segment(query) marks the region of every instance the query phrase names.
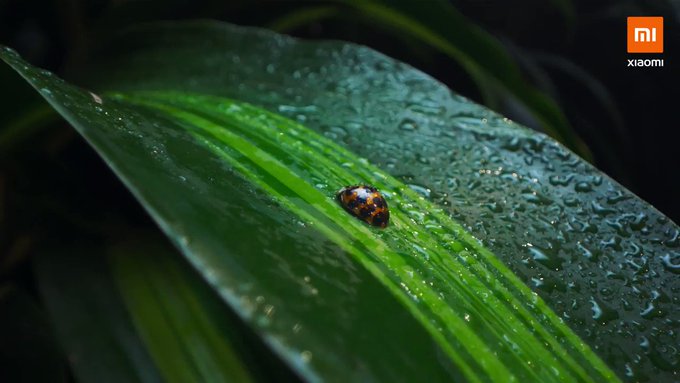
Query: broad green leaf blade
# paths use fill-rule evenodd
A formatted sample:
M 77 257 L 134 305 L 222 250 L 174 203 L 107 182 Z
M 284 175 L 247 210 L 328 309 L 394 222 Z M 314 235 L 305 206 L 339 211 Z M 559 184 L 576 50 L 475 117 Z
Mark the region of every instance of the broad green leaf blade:
M 568 329 L 560 327 L 561 323 L 547 308 L 531 303 L 533 313 L 521 306 L 521 300 L 534 301 L 531 293 L 471 236 L 434 206 L 396 180 L 327 140 L 300 126 L 255 108 L 223 99 L 173 93 L 144 93 L 139 98 L 120 95 L 116 98 L 163 111 L 195 132 L 196 138 L 288 208 L 351 254 L 389 288 L 393 291 L 439 342 L 444 351 L 464 370 L 468 380 L 480 379 L 485 375 L 494 380 L 539 380 L 562 379 L 571 372 L 571 379 L 586 379 L 600 374 L 611 379 L 611 374 Z M 393 227 L 376 240 L 376 234 L 344 213 L 333 201 L 333 190 L 326 185 L 309 185 L 315 180 L 337 180 L 338 185 L 349 184 L 355 179 L 376 179 L 373 183 L 391 198 Z M 431 212 L 434 219 L 430 224 L 431 236 L 421 234 L 415 220 L 422 217 L 423 212 Z M 409 262 L 410 258 L 424 260 L 433 270 L 415 273 Z M 532 314 L 547 316 L 544 325 L 528 325 L 533 319 Z M 505 342 L 509 352 L 498 353 L 496 346 Z M 302 200 L 302 204 L 287 199 L 291 192 Z M 433 315 L 422 312 L 414 301 L 432 311 Z M 489 297 L 485 289 L 495 289 L 498 297 Z M 592 371 L 582 368 L 587 363 L 595 364 Z M 483 257 L 480 265 L 470 258 Z M 457 253 L 460 258 L 450 262 L 450 257 Z M 471 317 L 480 322 L 474 326 L 470 324 Z M 513 308 L 503 306 L 514 299 Z M 465 359 L 466 352 L 477 360 Z M 293 169 L 308 169 L 297 174 Z M 491 271 L 497 273 L 492 283 Z M 474 364 L 480 364 L 474 372 Z
M 407 377 L 437 380 L 457 379 L 460 375 L 438 346 L 419 325 L 366 271 L 352 263 L 339 249 L 293 215 L 272 205 L 271 198 L 255 192 L 248 182 L 234 175 L 212 156 L 205 156 L 204 148 L 180 128 L 175 130 L 177 141 L 169 146 L 164 142 L 139 141 L 139 135 L 151 134 L 155 128 L 166 131 L 165 119 L 136 108 L 130 108 L 109 99 L 99 105 L 99 96 L 81 91 L 55 79 L 57 87 L 48 89 L 50 96 L 67 97 L 57 104 L 72 122 L 85 118 L 92 122 L 110 114 L 113 129 L 95 131 L 108 132 L 111 136 L 98 138 L 99 143 L 110 148 L 111 152 L 130 159 L 128 149 L 150 157 L 124 165 L 125 171 L 134 173 L 134 179 L 146 179 L 145 192 L 160 196 L 172 205 L 166 211 L 192 215 L 192 236 L 182 230 L 182 236 L 172 238 L 186 251 L 187 246 L 201 246 L 190 259 L 198 264 L 202 273 L 237 310 L 240 315 L 248 320 L 270 346 L 276 350 L 307 380 L 319 380 L 321 376 L 364 380 L 379 377 L 391 380 Z M 182 172 L 169 177 L 165 169 L 179 170 L 180 158 L 191 159 L 195 171 L 181 167 Z M 130 122 L 129 118 L 135 119 L 135 129 L 116 129 L 117 124 Z M 216 252 L 211 246 L 223 247 L 226 243 L 233 248 Z M 143 166 L 157 161 L 164 163 L 163 168 Z M 213 187 L 206 189 L 213 197 L 200 192 L 203 187 L 212 183 Z M 203 206 L 186 199 L 193 195 Z M 49 83 L 54 76 L 43 73 Z M 142 121 L 149 130 L 140 130 Z M 65 104 L 79 109 L 64 109 Z M 189 184 L 189 179 L 199 182 Z
M 181 90 L 193 93 L 217 95 L 250 102 L 297 121 L 344 146 L 402 181 L 440 206 L 477 237 L 539 295 L 624 378 L 632 381 L 673 380 L 679 365 L 678 354 L 668 351 L 680 342 L 677 321 L 671 320 L 677 302 L 680 235 L 679 227 L 654 208 L 552 140 L 528 130 L 462 98 L 428 76 L 366 48 L 338 42 L 305 42 L 264 31 L 207 22 L 160 24 L 130 30 L 103 47 L 92 67 L 107 75 L 89 79 L 89 84 L 96 89 L 125 90 Z
M 35 267 L 40 289 L 58 337 L 77 380 L 84 383 L 95 382 L 113 383 L 122 382 L 154 383 L 162 381 L 152 360 L 134 329 L 108 269 L 104 252 L 99 245 L 94 245 L 83 239 L 81 244 L 69 247 L 51 241 L 51 246 L 44 246 L 37 258 Z
M 339 377 L 342 381 L 354 377 L 348 370 L 354 357 L 368 358 L 359 350 L 327 341 L 327 331 L 314 327 L 318 308 L 292 307 L 296 299 L 315 298 L 321 291 L 313 284 L 304 289 L 288 285 L 275 292 L 268 280 L 247 275 L 250 270 L 228 275 L 249 264 L 250 257 L 274 256 L 258 260 L 256 267 L 299 256 L 298 252 L 275 246 L 269 249 L 261 238 L 248 244 L 265 246 L 246 252 L 230 253 L 238 243 L 225 237 L 246 219 L 263 226 L 267 208 L 278 218 L 292 212 L 296 218 L 282 225 L 286 231 L 299 224 L 312 227 L 308 234 L 321 235 L 314 243 L 329 243 L 341 249 L 344 262 L 360 265 L 402 304 L 411 319 L 398 321 L 400 326 L 415 321 L 467 381 L 544 381 L 579 380 L 616 381 L 611 371 L 525 286 L 487 250 L 433 204 L 397 180 L 324 137 L 292 121 L 247 104 L 221 98 L 171 92 L 120 94 L 102 97 L 56 82 L 46 73 L 33 78 L 28 74 L 54 105 L 70 107 L 61 111 L 99 150 L 186 255 L 223 296 L 263 332 L 273 346 L 308 379 Z M 349 216 L 333 200 L 335 189 L 358 180 L 371 180 L 390 200 L 393 222 L 388 230 L 378 232 Z M 234 200 L 235 191 L 229 191 L 225 181 L 233 188 L 240 180 L 250 182 L 257 192 L 265 192 L 270 206 L 245 210 L 236 215 L 221 206 Z M 399 346 L 389 351 L 418 363 L 417 368 L 400 371 L 398 376 L 422 377 L 426 372 L 420 364 L 430 358 L 429 353 L 403 355 L 412 343 L 395 342 Z M 360 376 L 377 380 L 390 375 L 369 363 Z M 281 234 L 282 227 L 268 224 L 263 235 Z M 243 284 L 252 284 L 235 301 L 233 291 Z M 307 328 L 306 338 L 295 338 L 295 327 Z M 330 307 L 336 317 L 346 309 L 333 303 Z M 339 323 L 330 322 L 333 335 L 341 336 Z M 251 299 L 264 302 L 248 314 Z M 376 317 L 371 325 L 380 325 L 392 317 Z M 112 125 L 107 129 L 94 126 L 92 119 Z M 312 252 L 323 258 L 332 256 L 333 251 Z M 266 291 L 253 297 L 247 290 L 258 288 Z M 349 323 L 354 334 L 359 321 Z M 382 354 L 380 358 L 391 359 L 396 356 Z M 317 266 L 317 273 L 325 273 L 325 268 Z M 399 331 L 382 335 L 396 337 Z M 358 332 L 361 337 L 376 335 Z M 427 215 L 429 222 L 418 223 Z M 286 325 L 286 331 L 274 328 Z
M 659 358 L 626 359 L 636 353 L 627 338 L 610 331 L 616 325 L 598 294 L 603 287 L 616 287 L 620 280 L 608 278 L 617 261 L 608 257 L 625 252 L 609 244 L 615 229 L 604 219 L 611 214 L 627 223 L 626 209 L 645 214 L 621 244 L 651 234 L 661 239 L 643 243 L 646 253 L 666 252 L 651 264 L 655 279 L 642 275 L 646 289 L 669 283 L 675 261 L 673 236 L 678 226 L 553 142 L 534 134 L 456 96 L 429 77 L 368 50 L 340 43 L 302 43 L 264 32 L 207 23 L 142 28 L 123 37 L 130 50 L 122 54 L 110 46 L 96 69 L 107 74 L 97 87 L 127 92 L 104 98 L 79 93 L 47 88 L 57 109 L 67 102 L 72 109 L 63 111 L 107 157 L 122 177 L 162 224 L 218 291 L 265 335 L 272 346 L 310 378 L 338 372 L 338 366 L 363 366 L 352 377 L 422 377 L 452 370 L 438 365 L 441 360 L 452 360 L 469 381 L 495 375 L 504 368 L 520 378 L 549 375 L 548 366 L 563 368 L 562 379 L 609 376 L 605 367 L 532 295 L 488 253 L 448 221 L 450 212 L 476 234 L 541 295 L 622 373 L 630 370 L 634 378 L 672 373 L 672 363 L 658 364 Z M 377 234 L 328 205 L 335 188 L 365 180 L 390 193 L 390 206 L 406 219 Z M 346 146 L 370 161 L 349 153 L 303 128 L 247 105 L 222 98 L 205 98 L 205 93 L 253 102 L 292 118 Z M 265 142 L 270 123 L 291 140 L 283 150 Z M 593 244 L 609 251 L 591 264 L 576 257 Z M 445 357 L 437 361 L 422 350 L 424 330 Z M 589 217 L 595 230 L 577 224 L 590 207 L 600 214 L 606 203 L 615 211 Z M 416 232 L 434 231 L 412 242 L 400 239 L 406 227 Z M 417 197 L 400 183 L 368 163 L 379 165 L 420 193 Z M 95 129 L 85 120 L 114 122 L 119 129 Z M 643 319 L 668 330 L 676 325 L 647 314 Z M 631 301 L 628 317 L 642 315 L 643 301 Z M 546 239 L 565 239 L 560 252 L 550 252 Z M 307 332 L 290 335 L 296 324 L 294 318 L 304 318 Z M 502 333 L 506 320 L 520 324 L 519 333 Z M 314 339 L 329 328 L 343 339 Z M 456 285 L 461 280 L 486 287 L 476 291 Z M 611 336 L 596 337 L 605 317 Z M 386 295 L 385 289 L 409 309 L 409 316 Z M 485 366 L 490 351 L 500 354 L 499 361 Z M 484 262 L 462 267 L 461 261 L 480 258 Z M 441 306 L 430 294 L 443 288 Z M 548 341 L 536 349 L 526 348 L 538 339 Z M 267 305 L 248 306 L 259 295 Z M 520 305 L 492 304 L 510 298 Z M 526 325 L 538 311 L 529 337 Z M 658 344 L 672 345 L 674 332 Z M 463 272 L 461 279 L 450 277 L 451 269 Z M 259 240 L 258 256 L 247 256 Z M 131 90 L 166 90 L 134 95 Z M 669 304 L 664 298 L 655 300 L 656 308 Z M 583 316 L 579 311 L 590 310 L 592 299 L 594 315 Z M 383 241 L 386 245 L 366 246 L 367 241 Z M 532 366 L 510 362 L 515 360 L 531 360 Z M 607 187 L 624 198 L 608 197 Z M 238 108 L 250 111 L 242 122 Z M 547 363 L 538 366 L 527 355 Z M 275 319 L 262 314 L 269 307 Z M 566 275 L 573 283 L 560 286 Z M 38 88 L 49 83 L 33 79 Z M 427 198 L 446 210 L 439 212 Z M 472 320 L 461 326 L 467 312 Z M 377 357 L 371 346 L 384 351 Z M 406 285 L 395 291 L 395 281 Z M 351 373 L 345 367 L 336 376 Z M 434 318 L 435 328 L 425 319 Z
M 206 291 L 202 281 L 194 279 L 189 271 L 181 267 L 186 266 L 175 259 L 173 249 L 143 237 L 120 244 L 109 250 L 115 278 L 138 331 L 148 348 L 166 382 L 250 382 L 255 381 L 237 351 L 245 352 L 243 348 L 235 349 L 232 342 L 237 336 L 236 329 L 227 327 L 224 312 L 210 310 L 209 302 L 214 298 Z

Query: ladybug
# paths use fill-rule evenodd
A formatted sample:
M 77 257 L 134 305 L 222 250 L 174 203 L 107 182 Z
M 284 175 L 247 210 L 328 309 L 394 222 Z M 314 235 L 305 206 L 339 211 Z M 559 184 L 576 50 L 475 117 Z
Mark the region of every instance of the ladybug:
M 387 204 L 385 200 L 375 187 L 364 185 L 355 185 L 342 188 L 337 194 L 336 198 L 339 203 L 347 212 L 373 226 L 384 228 L 387 226 L 390 216 Z

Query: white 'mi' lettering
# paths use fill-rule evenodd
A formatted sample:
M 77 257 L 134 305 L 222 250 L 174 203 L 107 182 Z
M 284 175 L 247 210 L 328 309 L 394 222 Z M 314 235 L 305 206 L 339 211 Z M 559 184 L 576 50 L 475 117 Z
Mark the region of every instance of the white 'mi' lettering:
M 656 28 L 649 28 L 634 28 L 634 42 L 656 42 Z

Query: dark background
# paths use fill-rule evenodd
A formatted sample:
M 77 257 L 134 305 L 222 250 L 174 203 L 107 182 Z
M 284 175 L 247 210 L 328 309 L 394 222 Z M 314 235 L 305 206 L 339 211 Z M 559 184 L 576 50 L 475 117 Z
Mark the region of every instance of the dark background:
M 558 102 L 576 132 L 586 143 L 593 153 L 595 165 L 676 221 L 680 223 L 680 203 L 675 202 L 680 193 L 678 142 L 676 131 L 680 126 L 677 106 L 680 100 L 680 53 L 680 2 L 669 0 L 646 1 L 538 0 L 460 0 L 450 2 L 469 19 L 498 38 L 520 66 L 527 79 Z M 67 78 L 75 76 L 83 59 L 98 42 L 122 27 L 142 21 L 177 19 L 212 18 L 243 25 L 272 26 L 285 14 L 320 3 L 286 1 L 92 0 L 0 0 L 0 43 L 14 48 L 33 64 L 52 70 Z M 336 13 L 326 18 L 308 21 L 284 32 L 300 37 L 316 39 L 341 39 L 361 43 L 409 63 L 444 82 L 454 91 L 481 102 L 480 96 L 473 83 L 457 63 L 447 56 L 415 40 L 408 33 L 385 29 L 348 11 Z M 661 68 L 627 68 L 627 58 L 648 56 L 626 54 L 626 16 L 665 16 L 665 66 Z M 63 132 L 42 137 L 44 145 L 51 150 L 83 150 L 84 142 L 72 133 Z M 531 122 L 509 106 L 498 111 L 530 126 Z M 23 141 L 19 141 L 10 151 L 17 153 L 26 152 Z M 3 79 L 2 92 L 12 92 L 9 82 Z M 102 172 L 102 182 L 110 185 L 110 173 Z M 12 169 L 5 157 L 2 164 L 5 173 Z M 428 1 L 420 1 L 421 6 L 428 7 Z

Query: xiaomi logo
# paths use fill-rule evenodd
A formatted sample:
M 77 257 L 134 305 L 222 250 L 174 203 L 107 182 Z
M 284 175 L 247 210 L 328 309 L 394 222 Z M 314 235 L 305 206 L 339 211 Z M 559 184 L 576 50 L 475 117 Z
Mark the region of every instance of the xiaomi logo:
M 627 17 L 627 53 L 663 53 L 663 17 Z

